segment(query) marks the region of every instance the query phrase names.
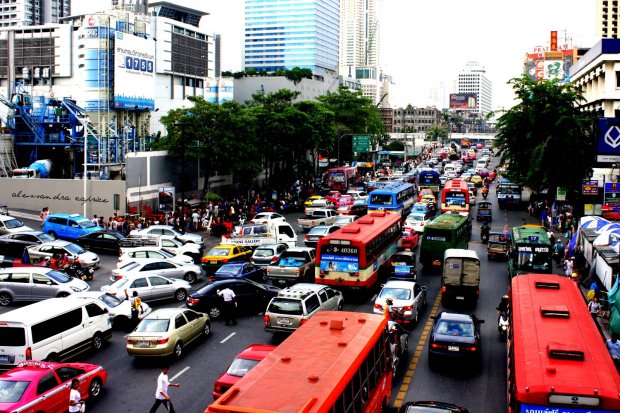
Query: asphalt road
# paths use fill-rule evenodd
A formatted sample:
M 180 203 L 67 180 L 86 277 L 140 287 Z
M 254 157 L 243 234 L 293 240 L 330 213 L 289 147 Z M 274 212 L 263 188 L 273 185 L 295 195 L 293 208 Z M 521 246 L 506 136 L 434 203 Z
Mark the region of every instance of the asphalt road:
M 482 326 L 482 344 L 483 364 L 479 372 L 451 368 L 440 372 L 431 371 L 428 366 L 427 353 L 428 333 L 431 325 L 430 315 L 444 309 L 438 302 L 440 279 L 438 275 L 419 274 L 417 282 L 428 287 L 428 305 L 419 324 L 409 336 L 409 356 L 394 386 L 392 401 L 397 408 L 403 401 L 430 399 L 441 400 L 465 406 L 472 412 L 505 412 L 506 400 L 506 356 L 505 343 L 499 340 L 496 325 L 496 306 L 508 287 L 507 264 L 503 262 L 487 261 L 486 247 L 479 242 L 479 225 L 474 223 L 474 234 L 469 248 L 478 253 L 482 262 L 480 299 L 474 313 L 486 321 Z M 272 334 L 264 331 L 261 315 L 239 317 L 239 325 L 229 327 L 219 320 L 212 321 L 212 336 L 189 347 L 180 359 L 171 362 L 170 378 L 181 384 L 180 388 L 171 388 L 170 393 L 177 412 L 202 412 L 212 400 L 211 393 L 215 379 L 224 371 L 237 353 L 251 343 L 277 343 Z M 87 407 L 89 412 L 147 412 L 155 397 L 156 380 L 162 360 L 135 360 L 127 355 L 124 348 L 124 333 L 116 330 L 111 342 L 98 353 L 83 353 L 78 360 L 103 365 L 110 376 L 101 399 Z M 503 211 L 498 209 L 493 188 L 488 199 L 494 202 L 492 230 L 500 231 L 505 224 L 508 228 L 528 222 L 535 223 L 524 211 Z M 96 290 L 109 282 L 110 270 L 116 267 L 116 256 L 102 255 L 102 265 L 91 284 L 91 288 Z M 345 311 L 371 312 L 374 295 L 362 300 L 353 300 L 345 295 Z M 185 306 L 177 302 L 151 303 L 152 308 Z M 294 223 L 301 213 L 287 215 L 287 221 Z M 38 228 L 38 221 L 23 219 L 27 225 Z M 216 244 L 219 240 L 211 236 L 205 248 Z M 12 309 L 15 305 L 0 309 L 0 314 Z M 206 280 L 201 280 L 194 288 L 199 288 Z M 304 237 L 300 231 L 300 241 Z M 472 213 L 475 218 L 475 206 Z

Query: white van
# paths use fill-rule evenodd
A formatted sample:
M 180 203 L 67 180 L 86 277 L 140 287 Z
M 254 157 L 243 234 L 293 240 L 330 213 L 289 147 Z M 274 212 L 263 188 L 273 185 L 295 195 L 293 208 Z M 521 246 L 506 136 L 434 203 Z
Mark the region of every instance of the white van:
M 57 361 L 71 357 L 88 349 L 99 350 L 103 345 L 105 340 L 111 339 L 112 322 L 107 309 L 95 299 L 86 299 L 70 297 L 52 298 L 22 307 L 6 313 L 0 316 L 0 369 L 9 369 L 21 362 L 27 360 L 36 360 Z

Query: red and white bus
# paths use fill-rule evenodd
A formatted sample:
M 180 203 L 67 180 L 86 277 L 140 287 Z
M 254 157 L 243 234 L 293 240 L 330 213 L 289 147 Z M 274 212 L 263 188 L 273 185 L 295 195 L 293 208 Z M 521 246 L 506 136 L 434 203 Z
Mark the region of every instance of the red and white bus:
M 204 413 L 265 413 L 269 412 L 290 413 L 343 413 L 347 412 L 370 413 L 381 412 L 389 403 L 392 387 L 392 356 L 390 352 L 389 338 L 386 332 L 387 320 L 383 315 L 364 313 L 336 311 L 321 311 L 307 321 L 226 392 L 206 409 Z
M 326 174 L 326 178 L 327 184 L 330 190 L 337 191 L 344 193 L 349 189 L 356 183 L 357 167 L 335 167 L 327 170 Z
M 341 287 L 369 289 L 377 283 L 380 267 L 391 264 L 391 258 L 400 245 L 402 237 L 402 217 L 398 214 L 392 214 L 385 211 L 376 211 L 362 217 L 348 225 L 320 239 L 317 246 L 315 276 L 315 283 Z
M 466 182 L 461 179 L 456 179 L 454 180 L 449 180 L 445 182 L 441 195 L 441 212 L 443 213 L 452 211 L 469 213 L 470 208 L 469 201 L 469 188 Z
M 550 274 L 526 274 L 514 277 L 511 282 L 510 295 L 510 327 L 508 337 L 508 364 L 507 369 L 508 413 L 543 412 L 576 413 L 620 412 L 620 377 L 598 329 L 576 284 L 568 278 Z

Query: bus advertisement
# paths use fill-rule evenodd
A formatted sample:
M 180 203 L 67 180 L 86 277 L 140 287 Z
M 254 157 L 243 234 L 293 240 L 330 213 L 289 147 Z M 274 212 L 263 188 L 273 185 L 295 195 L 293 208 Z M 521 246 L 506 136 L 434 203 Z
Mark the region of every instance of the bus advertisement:
M 522 189 L 519 185 L 509 182 L 507 179 L 503 178 L 499 180 L 496 191 L 498 203 L 499 207 L 503 209 L 509 206 L 519 206 L 522 201 Z
M 371 288 L 377 283 L 380 267 L 390 264 L 392 256 L 400 245 L 402 235 L 401 218 L 398 214 L 389 214 L 384 211 L 370 213 L 337 231 L 320 239 L 316 251 L 315 283 L 339 287 L 365 289 Z
M 512 228 L 512 244 L 510 248 L 510 254 L 508 262 L 508 271 L 511 278 L 517 275 L 525 273 L 552 273 L 552 259 L 553 247 L 548 236 L 545 228 L 537 225 L 524 225 Z
M 443 265 L 444 254 L 446 250 L 451 248 L 468 249 L 468 242 L 471 237 L 472 225 L 470 218 L 468 216 L 457 213 L 445 213 L 436 218 L 428 224 L 424 226 L 424 231 L 421 239 L 420 254 L 420 263 L 427 269 L 431 268 L 437 270 L 441 270 Z
M 450 180 L 445 182 L 441 195 L 441 212 L 443 213 L 453 211 L 458 212 L 469 213 L 470 208 L 469 201 L 469 188 L 466 182 L 460 179 Z
M 321 311 L 304 323 L 225 393 L 205 409 L 205 413 L 260 413 L 275 412 L 336 413 L 356 412 L 361 413 L 379 413 L 388 405 L 391 397 L 394 356 L 391 352 L 390 340 L 387 331 L 387 318 L 376 314 L 340 311 Z
M 440 179 L 440 175 L 437 171 L 433 170 L 426 169 L 419 171 L 418 176 L 418 189 L 429 188 L 435 195 L 439 194 L 441 183 Z
M 400 215 L 404 219 L 409 213 L 414 202 L 415 189 L 413 185 L 409 183 L 399 182 L 395 182 L 381 188 L 373 190 L 369 194 L 367 204 L 369 213 L 375 211 L 383 211 Z
M 620 411 L 620 377 L 599 330 L 590 313 L 577 284 L 568 278 L 555 275 L 539 274 L 524 274 L 512 279 L 509 295 L 510 319 L 507 343 L 508 347 L 507 390 L 508 413 L 543 412 L 574 413 L 607 413 Z
M 337 191 L 344 193 L 349 189 L 354 186 L 356 182 L 357 168 L 355 167 L 335 167 L 327 170 L 326 174 L 326 178 L 327 184 L 330 190 Z

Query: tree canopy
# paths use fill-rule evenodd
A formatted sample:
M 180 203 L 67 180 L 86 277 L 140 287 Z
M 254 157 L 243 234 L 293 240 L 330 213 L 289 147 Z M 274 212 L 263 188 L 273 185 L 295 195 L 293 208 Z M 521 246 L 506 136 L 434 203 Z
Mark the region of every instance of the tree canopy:
M 569 83 L 561 83 L 556 80 L 550 81 L 534 81 L 526 76 L 509 80 L 519 103 L 503 114 L 498 120 L 495 146 L 500 150 L 501 162 L 509 164 L 509 178 L 516 183 L 540 191 L 546 189 L 553 193 L 557 187 L 564 187 L 571 191 L 579 189 L 582 180 L 594 162 L 594 115 L 580 110 L 579 105 L 584 99 L 579 89 Z

